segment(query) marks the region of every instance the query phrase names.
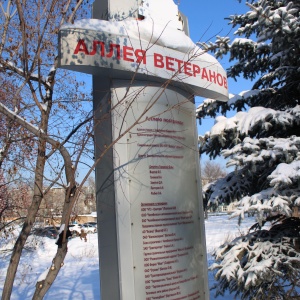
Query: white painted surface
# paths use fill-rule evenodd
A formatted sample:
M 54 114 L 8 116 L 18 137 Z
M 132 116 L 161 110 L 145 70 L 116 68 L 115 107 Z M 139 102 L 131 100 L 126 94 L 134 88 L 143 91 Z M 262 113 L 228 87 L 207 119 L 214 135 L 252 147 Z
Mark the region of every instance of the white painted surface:
M 162 29 L 158 28 L 152 30 L 153 22 L 147 23 L 143 21 L 115 22 L 109 22 L 101 20 L 83 20 L 60 30 L 59 67 L 106 77 L 128 79 L 135 78 L 141 80 L 154 80 L 171 84 L 177 85 L 195 95 L 223 101 L 228 101 L 227 74 L 217 60 L 194 45 L 190 39 L 181 31 L 166 27 Z
M 117 209 L 119 250 L 120 281 L 122 285 L 122 299 L 150 300 L 160 296 L 164 299 L 173 299 L 186 296 L 193 293 L 202 299 L 208 294 L 207 287 L 206 251 L 205 247 L 203 214 L 200 213 L 201 198 L 199 186 L 199 179 L 195 133 L 194 105 L 185 93 L 178 93 L 173 90 L 167 90 L 154 86 L 148 86 L 144 83 L 127 89 L 125 83 L 120 81 L 113 84 L 112 103 L 115 108 L 113 112 L 113 134 L 115 139 L 130 128 L 129 132 L 114 147 L 116 168 L 115 173 L 115 185 Z

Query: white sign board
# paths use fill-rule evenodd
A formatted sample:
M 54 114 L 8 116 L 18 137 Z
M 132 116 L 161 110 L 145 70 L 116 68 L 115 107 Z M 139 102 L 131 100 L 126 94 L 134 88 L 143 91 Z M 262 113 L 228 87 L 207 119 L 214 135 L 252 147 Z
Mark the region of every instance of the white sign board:
M 187 91 L 191 94 L 223 101 L 228 101 L 228 90 L 226 73 L 217 60 L 192 44 L 187 52 L 184 46 L 185 51 L 179 47 L 180 51 L 162 46 L 162 42 L 158 40 L 150 42 L 142 40 L 135 36 L 129 36 L 126 28 L 118 25 L 118 22 L 112 23 L 101 20 L 87 20 L 87 25 L 82 21 L 69 27 L 65 27 L 60 30 L 59 61 L 59 66 L 64 68 L 96 75 L 100 75 L 113 78 L 147 80 L 165 82 L 169 84 L 177 86 Z M 137 32 L 139 29 L 139 24 L 135 20 Z M 98 25 L 100 31 L 90 29 L 97 28 Z
M 195 136 L 196 125 L 193 103 L 187 99 L 187 95 L 171 90 L 165 90 L 161 87 L 131 86 L 130 91 L 131 97 L 124 97 L 128 89 L 124 87 L 116 87 L 112 96 L 112 105 L 116 107 L 113 112 L 114 136 L 115 140 L 124 131 L 130 128 L 129 133 L 122 138 L 115 147 L 115 154 L 117 165 L 121 166 L 115 172 L 115 186 L 117 203 L 119 247 L 120 280 L 123 284 L 123 299 L 151 300 L 158 299 L 205 299 L 206 267 L 206 260 L 204 230 L 201 226 L 203 218 L 200 189 L 197 146 Z

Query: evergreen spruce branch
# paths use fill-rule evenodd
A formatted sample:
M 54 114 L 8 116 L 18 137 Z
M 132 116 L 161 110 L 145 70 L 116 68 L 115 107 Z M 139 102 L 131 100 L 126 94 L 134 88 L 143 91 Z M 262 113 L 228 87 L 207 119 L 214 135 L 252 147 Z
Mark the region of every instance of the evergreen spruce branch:
M 213 157 L 220 155 L 222 150 L 226 150 L 224 153 L 225 157 L 229 157 L 231 152 L 227 149 L 232 149 L 248 136 L 251 138 L 260 138 L 269 136 L 273 136 L 275 138 L 285 132 L 289 133 L 289 135 L 297 135 L 297 128 L 295 127 L 299 122 L 298 114 L 292 114 L 286 111 L 284 112 L 271 109 L 262 109 L 251 110 L 247 113 L 245 112 L 241 112 L 239 117 L 225 118 L 225 117 L 218 122 L 212 127 L 211 131 L 201 138 L 200 153 L 206 153 Z
M 234 166 L 236 171 L 229 174 L 224 178 L 204 187 L 205 201 L 213 206 L 238 200 L 238 208 L 231 217 L 238 217 L 239 222 L 248 215 L 255 215 L 256 221 L 250 232 L 224 244 L 215 252 L 216 262 L 212 267 L 216 275 L 216 294 L 222 295 L 227 290 L 234 295 L 243 299 L 299 299 L 300 248 L 299 219 L 290 217 L 297 212 L 293 207 L 300 206 L 300 158 L 299 154 L 300 96 L 300 14 L 300 2 L 293 0 L 274 1 L 270 0 L 252 0 L 249 5 L 251 10 L 243 14 L 228 17 L 232 26 L 237 28 L 234 34 L 240 37 L 231 42 L 229 39 L 217 37 L 216 42 L 201 45 L 219 58 L 229 54 L 232 65 L 228 70 L 228 77 L 237 78 L 241 76 L 254 82 L 252 91 L 242 92 L 229 100 L 225 110 L 237 109 L 238 113 L 232 119 L 217 115 L 221 108 L 211 100 L 198 107 L 197 114 L 203 119 L 205 115 L 216 116 L 216 122 L 209 132 L 199 138 L 200 146 L 200 153 L 207 153 L 213 158 L 221 154 L 229 160 L 226 166 Z
M 216 275 L 219 280 L 216 292 L 217 296 L 223 294 L 225 289 L 231 288 L 242 299 L 261 299 L 267 296 L 271 292 L 283 296 L 286 292 L 286 287 L 289 287 L 289 292 L 290 296 L 295 296 L 295 287 L 299 286 L 298 275 L 300 268 L 300 256 L 297 242 L 299 241 L 300 220 L 296 218 L 288 218 L 281 222 L 276 224 L 269 229 L 260 229 L 237 238 L 230 242 L 227 242 L 215 251 L 216 263 L 209 268 L 216 271 Z M 268 247 L 272 243 L 272 248 Z M 252 258 L 251 262 L 248 258 Z
M 204 186 L 203 189 L 203 194 L 204 202 L 208 207 L 213 206 L 211 207 L 217 206 L 221 204 L 228 204 L 232 202 L 240 200 L 244 196 L 249 194 L 256 184 L 253 185 L 251 180 L 247 175 L 247 168 L 237 170 L 228 174 L 223 178 L 218 179 L 215 181 Z

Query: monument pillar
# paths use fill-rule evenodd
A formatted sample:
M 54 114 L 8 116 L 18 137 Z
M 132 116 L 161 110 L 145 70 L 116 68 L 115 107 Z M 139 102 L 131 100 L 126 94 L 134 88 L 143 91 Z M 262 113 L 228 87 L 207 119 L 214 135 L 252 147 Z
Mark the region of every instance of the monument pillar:
M 95 159 L 99 161 L 96 170 L 96 182 L 100 272 L 101 300 L 209 299 L 204 222 L 194 101 L 194 95 L 225 101 L 229 100 L 226 73 L 215 59 L 197 47 L 187 35 L 187 21 L 172 0 L 159 1 L 155 0 L 108 0 L 94 2 L 93 19 L 76 21 L 61 28 L 59 43 L 59 61 L 60 67 L 93 75 L 93 93 L 95 132 Z
M 98 242 L 100 269 L 100 288 L 102 300 L 110 300 L 129 299 L 121 295 L 122 284 L 120 281 L 120 268 L 119 255 L 118 251 L 119 247 L 117 224 L 117 210 L 114 181 L 115 183 L 114 168 L 115 170 L 114 158 L 114 146 L 107 151 L 107 153 L 96 167 L 95 171 L 96 183 L 97 216 L 98 228 Z M 105 148 L 112 143 L 113 129 L 111 109 L 111 91 L 113 78 L 96 75 L 93 75 L 93 98 L 95 129 L 95 159 L 99 158 L 106 149 Z M 110 21 L 119 21 L 130 18 L 138 18 L 138 0 L 129 0 L 123 1 L 103 0 L 103 1 L 94 1 L 92 15 L 94 19 L 98 19 Z

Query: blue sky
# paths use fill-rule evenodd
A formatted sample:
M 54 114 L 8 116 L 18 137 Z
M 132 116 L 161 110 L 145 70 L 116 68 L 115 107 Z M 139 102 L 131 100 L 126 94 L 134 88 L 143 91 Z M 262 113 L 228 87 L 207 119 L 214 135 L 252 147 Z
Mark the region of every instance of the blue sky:
M 190 34 L 191 39 L 195 42 L 199 41 L 203 42 L 214 41 L 216 35 L 234 37 L 233 34 L 237 28 L 233 29 L 228 24 L 229 21 L 224 19 L 230 15 L 246 13 L 249 9 L 249 7 L 245 5 L 245 1 L 240 2 L 237 0 L 209 0 L 205 1 L 195 0 L 173 0 L 179 6 L 179 10 L 188 18 Z M 229 92 L 234 94 L 251 88 L 252 83 L 241 78 L 237 83 L 231 79 L 228 80 Z M 206 118 L 201 126 L 198 125 L 198 131 L 199 135 L 202 135 L 212 127 L 215 121 L 211 118 Z M 226 58 L 220 61 L 220 62 L 225 70 L 230 64 Z M 196 106 L 198 106 L 204 99 L 200 97 L 196 97 Z M 225 166 L 225 160 L 217 158 L 216 161 Z M 203 156 L 201 160 L 203 161 L 208 160 L 208 156 Z
M 224 20 L 224 18 L 234 14 L 239 14 L 249 10 L 243 0 L 240 4 L 238 0 L 210 0 L 206 1 L 196 0 L 174 0 L 175 3 L 179 1 L 179 10 L 185 14 L 188 18 L 191 38 L 195 41 L 201 40 L 202 41 L 207 41 L 212 39 L 216 35 L 221 35 L 226 36 L 231 32 L 231 28 L 228 24 L 228 20 Z
M 228 23 L 229 21 L 224 19 L 227 17 L 234 14 L 240 14 L 249 10 L 249 7 L 245 5 L 245 1 L 240 2 L 237 0 L 209 0 L 205 1 L 197 0 L 174 0 L 175 3 L 179 4 L 179 10 L 188 17 L 189 26 L 191 39 L 195 42 L 199 41 L 204 42 L 211 41 L 215 41 L 215 36 L 219 35 L 222 36 L 229 36 L 234 39 L 233 32 L 238 28 L 232 29 Z M 242 79 L 237 82 L 229 78 L 229 93 L 238 93 L 243 90 L 251 88 L 251 83 Z M 230 64 L 226 58 L 220 61 L 224 69 L 228 68 Z M 204 100 L 198 96 L 196 100 L 196 105 L 201 103 Z

